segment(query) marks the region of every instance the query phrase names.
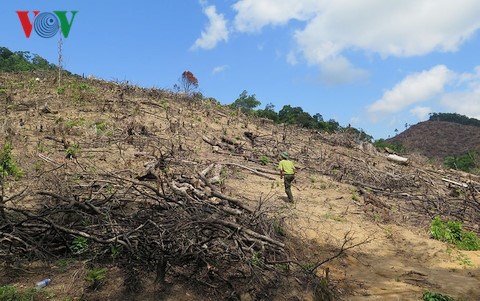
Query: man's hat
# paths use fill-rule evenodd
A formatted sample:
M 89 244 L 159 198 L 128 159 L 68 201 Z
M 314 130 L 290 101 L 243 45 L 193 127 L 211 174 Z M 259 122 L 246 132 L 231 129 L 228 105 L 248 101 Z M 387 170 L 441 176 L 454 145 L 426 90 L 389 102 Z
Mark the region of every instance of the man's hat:
M 288 152 L 284 151 L 286 152 L 283 152 L 280 154 L 282 158 L 283 157 L 284 159 L 288 159 L 289 157 L 289 156 Z

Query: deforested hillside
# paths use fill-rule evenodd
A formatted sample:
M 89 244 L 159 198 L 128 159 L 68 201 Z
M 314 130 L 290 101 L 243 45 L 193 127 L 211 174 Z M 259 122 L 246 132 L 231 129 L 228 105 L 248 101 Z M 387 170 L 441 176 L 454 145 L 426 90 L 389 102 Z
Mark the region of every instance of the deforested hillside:
M 480 127 L 472 125 L 466 125 L 453 122 L 443 121 L 425 121 L 412 126 L 403 132 L 392 138 L 386 141 L 394 143 L 398 143 L 405 147 L 410 152 L 416 152 L 430 158 L 434 158 L 442 160 L 449 156 L 457 156 L 462 155 L 471 151 L 475 151 L 480 152 Z
M 460 300 L 478 300 L 480 296 L 480 251 L 464 251 L 453 244 L 432 239 L 430 227 L 434 218 L 459 221 L 468 233 L 480 233 L 480 177 L 443 169 L 422 156 L 408 157 L 408 164 L 397 164 L 370 144 L 356 142 L 356 136 L 347 131 L 330 134 L 255 118 L 211 100 L 163 90 L 142 88 L 122 83 L 83 78 L 39 71 L 22 73 L 0 73 L 1 137 L 2 159 L 2 198 L 0 204 L 0 293 L 34 296 L 36 300 L 409 300 L 418 300 L 427 292 L 449 295 Z M 293 187 L 294 203 L 287 203 L 282 181 L 276 169 L 280 153 L 287 150 L 298 169 Z M 51 280 L 48 286 L 36 291 L 28 290 L 45 277 Z

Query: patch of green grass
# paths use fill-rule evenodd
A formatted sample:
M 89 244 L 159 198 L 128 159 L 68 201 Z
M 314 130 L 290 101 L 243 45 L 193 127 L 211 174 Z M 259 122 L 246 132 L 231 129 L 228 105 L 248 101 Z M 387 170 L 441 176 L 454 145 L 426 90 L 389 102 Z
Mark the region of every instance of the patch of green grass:
M 281 271 L 283 272 L 287 272 L 291 269 L 290 268 L 289 264 L 285 263 L 283 264 L 277 264 L 275 265 L 276 269 Z
M 67 271 L 69 267 L 72 262 L 72 260 L 68 258 L 64 258 L 57 260 L 55 263 L 55 265 L 59 268 L 61 272 L 65 272 Z
M 64 85 L 60 86 L 57 88 L 57 94 L 62 95 L 65 93 L 66 87 L 67 86 Z
M 434 292 L 428 291 L 427 291 L 423 293 L 422 298 L 423 301 L 455 301 L 455 299 L 451 298 L 451 297 Z
M 78 89 L 81 91 L 90 90 L 91 88 L 91 86 L 86 83 L 81 83 L 78 85 Z
M 260 252 L 253 252 L 252 257 L 251 255 L 250 261 L 253 266 L 259 266 L 263 261 L 262 257 Z
M 267 156 L 265 155 L 261 155 L 259 159 L 261 164 L 264 165 L 266 165 L 270 163 L 270 158 Z
M 358 202 L 360 201 L 360 198 L 356 191 L 353 191 L 352 194 L 352 200 Z
M 160 107 L 161 107 L 165 110 L 167 110 L 169 108 L 169 104 L 167 100 L 163 99 L 161 99 L 160 101 L 160 105 L 159 103 Z
M 301 264 L 302 271 L 306 274 L 312 274 L 315 270 L 316 265 L 313 263 L 303 263 L 305 264 Z
M 68 129 L 72 129 L 74 127 L 79 127 L 85 125 L 86 121 L 84 118 L 74 118 L 76 119 L 66 121 L 65 123 L 65 127 Z
M 97 289 L 104 284 L 106 277 L 107 273 L 107 269 L 105 268 L 95 268 L 88 271 L 86 277 L 85 275 L 85 280 L 89 282 L 90 282 L 90 288 L 94 289 L 95 290 Z
M 342 217 L 329 212 L 328 212 L 324 214 L 324 218 L 326 219 L 333 220 L 339 222 L 341 222 L 346 221 Z
M 65 154 L 66 152 L 66 158 L 71 159 L 76 158 L 78 154 L 79 150 L 80 152 L 80 147 L 78 143 L 76 143 L 71 145 L 66 149 Z
M 378 223 L 382 221 L 383 219 L 381 215 L 377 212 L 374 212 L 373 215 L 373 220 Z
M 383 149 L 386 147 L 396 152 L 403 152 L 405 151 L 405 147 L 402 145 L 398 143 L 389 143 L 384 140 L 386 139 L 378 139 L 372 144 L 379 149 Z
M 100 133 L 105 132 L 107 130 L 108 126 L 108 124 L 106 122 L 103 121 L 95 123 L 95 127 L 97 134 Z
M 114 244 L 110 245 L 111 256 L 114 261 L 120 254 L 121 254 L 123 250 L 123 246 L 119 245 L 112 245 Z
M 457 221 L 443 221 L 437 216 L 432 220 L 431 229 L 431 234 L 434 239 L 441 241 L 450 243 L 456 246 L 459 250 L 475 251 L 480 250 L 480 240 L 476 234 L 472 232 L 464 230 L 461 222 Z
M 18 290 L 13 286 L 7 285 L 5 286 L 0 286 L 0 301 L 25 301 L 38 300 L 39 297 L 44 297 L 48 298 L 46 290 L 39 290 L 32 288 L 25 290 Z
M 100 135 L 113 136 L 113 131 L 111 127 L 107 122 L 103 121 L 95 123 L 95 128 L 97 135 Z
M 74 254 L 81 254 L 87 251 L 89 246 L 88 241 L 86 238 L 80 236 L 76 236 L 78 237 L 75 237 L 71 244 L 70 248 Z
M 459 264 L 464 266 L 465 267 L 472 267 L 473 265 L 473 264 L 470 258 L 464 254 L 462 254 L 460 253 L 457 257 L 456 259 Z
M 8 142 L 3 145 L 3 147 L 0 151 L 0 179 L 2 186 L 6 177 L 11 176 L 15 177 L 17 179 L 23 176 L 23 172 L 17 164 L 12 154 L 12 145 Z

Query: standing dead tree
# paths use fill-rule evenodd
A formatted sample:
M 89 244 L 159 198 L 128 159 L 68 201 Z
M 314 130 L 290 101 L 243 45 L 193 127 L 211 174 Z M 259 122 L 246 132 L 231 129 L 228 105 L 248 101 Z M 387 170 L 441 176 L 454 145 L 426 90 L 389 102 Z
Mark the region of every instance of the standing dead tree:
M 198 80 L 191 71 L 185 70 L 182 74 L 179 80 L 179 83 L 174 85 L 174 89 L 178 92 L 182 92 L 186 95 L 191 95 L 194 90 L 198 88 L 199 83 Z

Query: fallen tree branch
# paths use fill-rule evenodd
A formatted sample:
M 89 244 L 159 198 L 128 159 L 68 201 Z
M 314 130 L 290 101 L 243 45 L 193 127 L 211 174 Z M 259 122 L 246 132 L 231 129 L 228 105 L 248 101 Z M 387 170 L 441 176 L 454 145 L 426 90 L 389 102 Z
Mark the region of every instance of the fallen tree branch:
M 249 213 L 252 213 L 253 211 L 241 201 L 227 196 L 215 190 L 215 189 L 211 183 L 203 176 L 199 173 L 198 174 L 200 178 L 212 191 L 211 193 L 212 195 L 225 200 L 245 210 Z
M 265 242 L 268 243 L 272 244 L 283 249 L 286 246 L 281 242 L 277 241 L 267 236 L 263 235 L 262 235 L 247 228 L 241 226 L 235 223 L 231 222 L 225 220 L 211 219 L 210 222 L 220 224 L 225 226 L 231 229 L 239 232 L 243 232 L 248 235 Z
M 254 169 L 247 167 L 246 166 L 235 163 L 223 163 L 221 164 L 228 165 L 239 167 L 247 170 L 259 176 L 266 178 L 270 180 L 275 180 L 276 178 L 266 175 Z

